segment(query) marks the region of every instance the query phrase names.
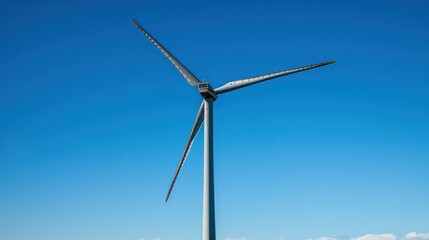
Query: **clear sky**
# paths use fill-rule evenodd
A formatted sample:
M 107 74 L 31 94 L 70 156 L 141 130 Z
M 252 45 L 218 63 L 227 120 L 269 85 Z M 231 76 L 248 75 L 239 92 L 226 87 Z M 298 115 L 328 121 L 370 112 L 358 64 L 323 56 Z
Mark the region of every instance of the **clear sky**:
M 205 77 L 215 88 L 231 80 L 334 59 L 335 64 L 263 83 L 222 95 L 215 103 L 215 178 L 217 233 L 219 239 L 286 240 L 304 240 L 327 236 L 342 240 L 369 234 L 392 234 L 399 238 L 411 232 L 428 233 L 429 226 L 429 1 L 178 1 L 18 1 L 1 2 L 0 16 L 0 240 L 96 240 L 139 239 L 185 240 L 201 238 L 203 144 L 201 131 L 197 137 L 168 204 L 164 204 L 164 198 L 201 101 L 199 93 L 187 84 L 164 57 L 129 21 L 133 18 L 143 25 L 199 78 Z

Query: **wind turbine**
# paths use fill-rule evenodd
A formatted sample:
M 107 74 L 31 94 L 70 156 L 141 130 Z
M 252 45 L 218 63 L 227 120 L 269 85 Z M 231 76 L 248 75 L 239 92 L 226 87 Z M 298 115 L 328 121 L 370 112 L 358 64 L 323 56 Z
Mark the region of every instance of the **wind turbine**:
M 257 83 L 287 75 L 319 67 L 334 63 L 335 60 L 300 67 L 276 72 L 254 77 L 236 80 L 226 83 L 226 84 L 214 89 L 208 83 L 202 82 L 193 74 L 165 48 L 147 31 L 134 20 L 130 19 L 133 23 L 168 59 L 190 85 L 197 88 L 202 96 L 203 100 L 200 107 L 190 133 L 173 178 L 165 200 L 166 203 L 170 196 L 172 190 L 196 135 L 204 121 L 204 170 L 203 213 L 203 221 L 202 240 L 216 240 L 215 233 L 215 217 L 214 194 L 213 151 L 213 102 L 217 99 L 218 95 Z

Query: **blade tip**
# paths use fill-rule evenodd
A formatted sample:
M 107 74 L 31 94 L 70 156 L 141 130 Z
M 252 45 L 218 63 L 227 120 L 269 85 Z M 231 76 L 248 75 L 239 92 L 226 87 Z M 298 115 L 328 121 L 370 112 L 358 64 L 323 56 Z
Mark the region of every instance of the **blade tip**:
M 170 188 L 166 196 L 164 204 L 165 202 L 166 204 L 169 199 L 171 192 L 171 188 Z
M 136 26 L 139 28 L 140 26 L 135 20 L 131 18 L 131 22 Z

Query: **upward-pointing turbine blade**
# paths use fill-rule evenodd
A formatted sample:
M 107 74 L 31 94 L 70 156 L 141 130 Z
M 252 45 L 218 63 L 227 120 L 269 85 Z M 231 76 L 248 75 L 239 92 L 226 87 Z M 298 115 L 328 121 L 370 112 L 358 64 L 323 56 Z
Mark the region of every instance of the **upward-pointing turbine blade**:
M 131 20 L 136 27 L 156 46 L 168 59 L 174 66 L 179 72 L 186 81 L 191 85 L 197 87 L 197 86 L 200 82 L 197 77 L 196 77 L 181 63 L 165 48 L 155 39 L 142 27 L 134 20 L 132 18 Z
M 315 68 L 335 63 L 335 60 L 330 61 L 301 67 L 272 73 L 259 76 L 250 78 L 242 79 L 234 81 L 229 82 L 222 86 L 215 89 L 216 94 L 219 94 L 227 92 L 234 90 L 254 84 L 275 78 L 295 73 Z
M 176 180 L 180 172 L 183 165 L 188 154 L 195 137 L 197 134 L 204 120 L 204 101 L 203 101 L 200 107 L 191 131 L 191 132 L 187 141 L 183 152 L 176 170 L 165 200 L 165 202 L 167 202 L 174 186 Z

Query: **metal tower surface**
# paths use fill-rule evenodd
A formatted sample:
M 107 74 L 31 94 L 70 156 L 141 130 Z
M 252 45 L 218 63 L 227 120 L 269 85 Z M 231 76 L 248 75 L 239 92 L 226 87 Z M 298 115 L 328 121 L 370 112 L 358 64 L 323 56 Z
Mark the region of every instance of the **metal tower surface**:
M 135 21 L 135 20 L 131 20 L 133 23 L 167 58 L 190 85 L 197 88 L 203 98 L 203 100 L 198 112 L 187 141 L 166 196 L 165 202 L 167 202 L 171 194 L 172 190 L 193 142 L 203 122 L 204 122 L 204 156 L 203 211 L 203 219 L 202 240 L 216 240 L 215 227 L 215 214 L 214 191 L 214 175 L 213 164 L 214 158 L 213 154 L 214 150 L 213 145 L 213 105 L 219 94 L 225 93 L 234 90 L 261 82 L 287 75 L 323 66 L 334 63 L 334 60 L 306 66 L 271 73 L 255 77 L 237 80 L 229 82 L 224 85 L 214 89 L 207 83 L 203 83 L 154 38 L 142 27 Z

